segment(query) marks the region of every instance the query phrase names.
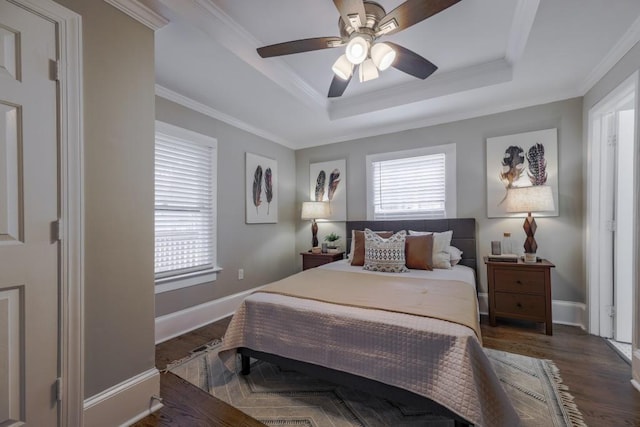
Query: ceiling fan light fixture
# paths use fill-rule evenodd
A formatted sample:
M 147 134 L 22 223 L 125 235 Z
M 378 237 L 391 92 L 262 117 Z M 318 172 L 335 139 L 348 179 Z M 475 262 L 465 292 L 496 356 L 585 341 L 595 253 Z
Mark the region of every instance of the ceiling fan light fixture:
M 371 58 L 376 67 L 381 71 L 383 71 L 390 67 L 396 58 L 396 54 L 395 50 L 391 48 L 388 44 L 384 43 L 376 43 L 371 49 Z
M 349 41 L 346 48 L 346 56 L 349 61 L 354 65 L 361 64 L 367 58 L 369 46 L 367 40 L 361 36 L 356 36 Z
M 377 68 L 371 59 L 366 59 L 359 67 L 359 81 L 364 82 L 375 79 L 379 77 L 378 69 Z
M 343 54 L 336 60 L 332 67 L 332 71 L 333 71 L 335 75 L 344 80 L 346 80 L 350 78 L 353 72 L 354 65 L 350 62 L 345 54 Z

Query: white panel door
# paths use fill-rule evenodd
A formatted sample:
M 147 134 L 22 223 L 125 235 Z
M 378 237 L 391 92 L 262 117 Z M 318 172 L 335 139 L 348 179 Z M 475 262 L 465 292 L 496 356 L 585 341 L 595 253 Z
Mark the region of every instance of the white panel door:
M 634 172 L 635 109 L 626 109 L 617 111 L 618 117 L 617 142 L 616 189 L 616 199 L 615 212 L 616 225 L 614 257 L 614 288 L 615 318 L 614 340 L 631 344 L 632 334 L 633 310 L 632 306 L 633 296 L 633 280 L 634 268 L 633 249 L 634 237 L 632 232 L 634 225 L 633 208 L 634 198 Z
M 0 0 L 0 425 L 58 426 L 58 408 L 55 385 L 58 374 L 59 294 L 59 246 L 52 233 L 59 212 L 57 110 L 57 86 L 53 76 L 56 54 L 56 28 L 53 23 L 6 0 Z

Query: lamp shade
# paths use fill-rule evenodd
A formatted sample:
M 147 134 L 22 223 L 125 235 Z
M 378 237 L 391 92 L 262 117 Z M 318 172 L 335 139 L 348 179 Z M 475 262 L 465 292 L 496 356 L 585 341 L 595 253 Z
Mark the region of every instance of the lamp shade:
M 396 52 L 388 45 L 384 43 L 376 43 L 371 49 L 371 58 L 376 66 L 380 71 L 384 71 L 391 66 L 396 57 Z
M 550 186 L 542 185 L 537 186 L 521 187 L 511 188 L 507 190 L 507 194 L 505 202 L 506 211 L 510 213 L 519 213 L 542 212 L 555 210 L 553 194 Z
M 341 79 L 346 80 L 350 78 L 352 74 L 354 65 L 348 60 L 345 54 L 343 54 L 335 62 L 332 67 L 332 71 Z
M 307 202 L 303 202 L 302 207 L 301 219 L 306 220 L 322 219 L 330 217 L 330 207 L 328 202 L 321 202 L 309 201 Z
M 359 67 L 359 81 L 364 82 L 378 78 L 379 76 L 378 70 L 375 65 L 371 59 L 366 59 Z
M 346 57 L 352 64 L 356 65 L 361 63 L 367 58 L 368 54 L 368 48 L 369 48 L 367 40 L 360 36 L 356 36 L 349 41 L 346 48 Z

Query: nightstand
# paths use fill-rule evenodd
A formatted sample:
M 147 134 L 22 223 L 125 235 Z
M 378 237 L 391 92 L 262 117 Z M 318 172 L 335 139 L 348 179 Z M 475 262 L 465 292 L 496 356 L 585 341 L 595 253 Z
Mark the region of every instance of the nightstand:
M 305 270 L 329 263 L 340 260 L 344 258 L 344 251 L 336 253 L 322 253 L 316 254 L 309 252 L 304 252 L 300 253 L 303 258 L 303 270 Z
M 487 271 L 489 302 L 489 311 L 490 325 L 495 326 L 497 317 L 521 319 L 545 323 L 545 333 L 552 336 L 551 278 L 550 269 L 556 266 L 544 259 L 534 263 L 525 263 L 520 259 L 515 263 L 507 262 L 489 261 L 485 256 L 484 261 L 487 266 Z

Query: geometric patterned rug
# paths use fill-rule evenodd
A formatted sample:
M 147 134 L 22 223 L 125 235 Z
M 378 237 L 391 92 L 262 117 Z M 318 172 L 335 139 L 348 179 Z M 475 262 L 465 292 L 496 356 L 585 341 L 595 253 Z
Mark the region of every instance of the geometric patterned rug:
M 244 376 L 229 372 L 225 369 L 217 356 L 220 342 L 216 341 L 200 348 L 190 356 L 167 366 L 167 370 L 171 372 L 269 426 L 324 427 L 362 427 L 415 426 L 442 427 L 455 425 L 453 420 L 431 413 L 423 408 L 410 407 L 375 397 L 361 391 L 339 386 L 292 371 L 287 371 L 267 362 L 252 360 L 251 375 Z M 581 415 L 566 387 L 562 383 L 558 370 L 552 361 L 539 359 L 490 349 L 484 349 L 521 419 L 522 425 L 528 427 L 586 427 Z

